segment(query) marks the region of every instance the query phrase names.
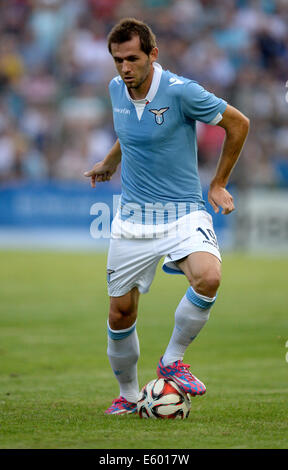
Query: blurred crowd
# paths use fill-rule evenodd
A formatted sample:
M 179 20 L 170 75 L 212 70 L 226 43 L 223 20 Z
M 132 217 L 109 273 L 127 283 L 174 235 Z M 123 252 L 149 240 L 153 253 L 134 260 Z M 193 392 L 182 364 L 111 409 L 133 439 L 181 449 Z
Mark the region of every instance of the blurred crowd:
M 263 186 L 275 187 L 288 186 L 288 0 L 80 0 L 0 0 L 0 183 L 23 180 L 45 180 L 49 179 L 84 180 L 83 172 L 105 156 L 115 141 L 108 87 L 109 80 L 116 74 L 113 62 L 107 50 L 106 37 L 114 23 L 126 16 L 135 17 L 148 23 L 156 35 L 160 53 L 159 60 L 163 68 L 195 80 L 242 111 L 250 118 L 251 128 L 242 156 L 233 174 L 232 181 L 240 187 Z M 207 183 L 213 173 L 223 140 L 223 129 L 198 123 L 199 170 L 203 184 Z M 119 175 L 109 184 L 119 185 Z

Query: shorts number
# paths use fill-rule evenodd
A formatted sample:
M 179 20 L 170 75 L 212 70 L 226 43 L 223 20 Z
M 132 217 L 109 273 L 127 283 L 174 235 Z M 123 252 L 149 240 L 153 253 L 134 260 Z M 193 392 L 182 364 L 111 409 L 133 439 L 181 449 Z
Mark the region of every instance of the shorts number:
M 206 229 L 206 231 L 200 227 L 199 227 L 195 230 L 201 232 L 208 241 L 210 241 L 210 239 L 211 238 L 213 242 L 217 244 L 217 240 L 216 236 L 212 230 L 210 229 Z M 208 234 L 206 233 L 207 231 L 208 233 Z M 210 238 L 208 237 L 210 236 Z

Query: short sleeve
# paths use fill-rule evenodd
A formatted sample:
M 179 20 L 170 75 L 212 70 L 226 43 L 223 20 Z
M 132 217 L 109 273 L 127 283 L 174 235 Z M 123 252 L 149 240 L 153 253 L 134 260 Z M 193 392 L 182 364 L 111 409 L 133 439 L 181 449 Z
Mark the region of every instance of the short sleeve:
M 189 80 L 182 89 L 182 110 L 185 116 L 191 119 L 200 121 L 207 124 L 216 125 L 222 119 L 222 115 L 227 106 L 227 102 L 204 89 L 202 86 L 195 82 Z

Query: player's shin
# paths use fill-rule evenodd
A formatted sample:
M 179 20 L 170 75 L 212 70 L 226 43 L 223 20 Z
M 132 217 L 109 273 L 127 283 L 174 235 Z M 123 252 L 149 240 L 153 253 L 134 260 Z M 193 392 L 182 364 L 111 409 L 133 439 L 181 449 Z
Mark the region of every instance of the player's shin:
M 120 395 L 130 402 L 135 403 L 137 402 L 139 391 L 139 387 L 137 373 L 137 362 L 140 354 L 139 343 L 136 327 L 136 321 L 130 328 L 119 330 L 112 330 L 108 323 L 108 344 L 107 353 L 112 369 L 120 387 Z
M 165 366 L 179 360 L 183 360 L 184 354 L 187 348 L 196 337 L 209 319 L 210 310 L 215 301 L 216 297 L 210 298 L 196 293 L 192 287 L 189 287 L 185 295 L 181 300 L 175 312 L 175 326 L 170 341 L 163 357 L 162 361 Z

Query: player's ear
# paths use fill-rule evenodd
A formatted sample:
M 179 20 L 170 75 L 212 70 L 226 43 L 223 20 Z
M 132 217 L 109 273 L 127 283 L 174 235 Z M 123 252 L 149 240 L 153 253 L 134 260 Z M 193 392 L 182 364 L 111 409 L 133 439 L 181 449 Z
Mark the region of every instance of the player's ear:
M 154 47 L 151 52 L 150 54 L 151 62 L 155 62 L 157 60 L 158 56 L 158 48 L 156 47 Z

